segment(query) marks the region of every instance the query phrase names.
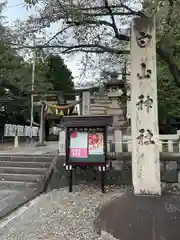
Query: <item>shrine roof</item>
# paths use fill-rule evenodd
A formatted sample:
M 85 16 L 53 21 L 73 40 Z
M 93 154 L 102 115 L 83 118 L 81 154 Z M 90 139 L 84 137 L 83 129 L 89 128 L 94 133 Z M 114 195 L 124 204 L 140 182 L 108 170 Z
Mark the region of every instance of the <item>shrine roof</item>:
M 79 115 L 75 116 L 64 116 L 63 121 L 63 123 L 65 127 L 100 127 L 111 126 L 113 122 L 113 118 L 112 115 L 104 115 L 88 116 Z

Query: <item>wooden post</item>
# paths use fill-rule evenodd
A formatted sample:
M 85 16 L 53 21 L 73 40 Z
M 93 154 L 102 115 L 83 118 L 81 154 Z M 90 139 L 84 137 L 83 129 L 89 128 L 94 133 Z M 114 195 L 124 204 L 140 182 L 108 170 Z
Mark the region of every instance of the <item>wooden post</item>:
M 156 48 L 155 27 L 155 23 L 154 19 L 149 19 L 135 18 L 132 23 L 131 28 L 131 93 L 132 115 L 131 121 L 132 137 L 132 175 L 135 194 L 153 194 L 161 195 L 160 172 L 159 147 L 159 135 L 157 101 L 157 87 L 156 64 Z
M 44 105 L 42 102 L 41 106 L 41 110 L 40 123 L 40 130 L 39 143 L 40 145 L 44 145 L 44 132 L 45 128 L 44 130 L 45 125 L 44 116 Z
M 105 171 L 103 171 L 103 166 L 101 169 L 101 189 L 102 193 L 105 193 Z
M 72 192 L 73 190 L 73 170 L 71 170 L 73 169 L 69 170 L 69 192 Z

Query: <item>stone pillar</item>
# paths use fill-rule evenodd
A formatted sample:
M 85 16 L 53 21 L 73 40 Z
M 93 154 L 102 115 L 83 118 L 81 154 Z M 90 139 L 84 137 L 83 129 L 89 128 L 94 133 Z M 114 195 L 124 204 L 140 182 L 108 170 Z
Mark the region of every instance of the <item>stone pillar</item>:
M 121 153 L 123 149 L 122 150 L 123 142 L 122 135 L 122 131 L 118 129 L 115 129 L 114 132 L 115 146 L 115 152 L 117 153 Z
M 65 144 L 66 132 L 67 131 L 60 131 L 59 134 L 59 156 L 65 156 L 66 152 L 65 150 L 66 150 Z
M 157 105 L 157 87 L 156 64 L 156 48 L 155 27 L 155 23 L 154 19 L 147 19 L 135 18 L 131 26 L 131 93 L 132 115 L 131 121 L 132 135 L 132 175 L 135 194 L 161 194 L 160 174 L 160 170 L 159 149 L 158 151 L 159 141 L 158 114 Z
M 83 97 L 82 101 L 83 99 L 82 106 L 83 104 L 82 109 L 82 115 L 91 115 L 90 102 L 90 92 L 86 91 L 87 92 L 83 92 Z
M 20 147 L 19 146 L 19 137 L 18 134 L 19 136 L 18 132 L 19 134 L 18 129 L 18 125 L 16 125 L 16 130 L 14 140 L 14 148 Z

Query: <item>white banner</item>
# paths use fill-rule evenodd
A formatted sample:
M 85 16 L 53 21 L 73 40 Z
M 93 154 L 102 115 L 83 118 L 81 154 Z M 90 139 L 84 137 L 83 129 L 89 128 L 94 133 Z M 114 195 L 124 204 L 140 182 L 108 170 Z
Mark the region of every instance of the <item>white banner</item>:
M 5 138 L 7 136 L 17 136 L 15 135 L 21 136 L 25 136 L 30 137 L 31 135 L 31 127 L 29 126 L 16 125 L 10 124 L 5 124 L 4 129 L 4 134 Z M 39 128 L 37 127 L 33 127 L 32 130 L 32 136 L 35 137 L 39 136 Z

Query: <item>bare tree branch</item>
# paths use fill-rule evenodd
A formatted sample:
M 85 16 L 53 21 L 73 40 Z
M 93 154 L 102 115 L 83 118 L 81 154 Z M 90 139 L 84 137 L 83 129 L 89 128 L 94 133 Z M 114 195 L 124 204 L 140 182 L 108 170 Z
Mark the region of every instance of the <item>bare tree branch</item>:
M 61 31 L 57 33 L 49 40 L 47 44 L 37 46 L 35 47 L 40 49 L 47 48 L 52 48 L 60 50 L 61 53 L 68 54 L 74 52 L 97 53 L 109 53 L 113 56 L 117 56 L 120 54 L 128 54 L 130 50 L 122 50 L 122 43 L 126 41 L 125 46 L 129 40 L 129 36 L 122 34 L 117 25 L 115 16 L 120 16 L 119 19 L 122 19 L 123 24 L 129 16 L 138 16 L 142 18 L 147 18 L 146 14 L 142 11 L 134 10 L 128 2 L 125 4 L 124 0 L 116 1 L 116 6 L 113 0 L 112 6 L 108 0 L 95 1 L 91 0 L 75 1 L 69 1 L 58 0 L 54 1 L 46 0 L 44 9 L 40 9 L 38 18 L 31 18 L 29 22 L 34 29 L 44 28 L 49 24 L 63 19 L 74 29 L 72 37 L 76 40 L 76 45 L 68 45 L 67 42 L 64 46 L 65 41 L 59 44 L 58 40 L 50 45 L 50 42 L 55 38 L 61 34 Z M 177 32 L 179 32 L 179 26 L 176 30 L 173 26 L 178 19 L 179 12 L 176 8 L 179 3 L 178 0 L 167 0 L 166 3 L 169 3 L 168 8 L 163 10 L 162 14 L 158 15 L 162 21 L 160 27 L 162 30 L 160 34 L 162 40 L 157 45 L 157 53 L 161 58 L 165 60 L 176 82 L 180 84 L 180 70 L 173 52 L 174 50 L 179 48 L 179 41 Z M 153 7 L 156 13 L 160 6 L 159 3 L 163 6 L 165 1 L 156 1 L 153 3 L 149 0 L 144 2 L 144 6 L 147 5 L 146 9 L 152 16 L 154 13 Z M 33 48 L 33 46 L 19 45 L 13 45 L 19 49 L 24 48 Z M 167 39 L 166 36 L 172 35 L 174 37 Z M 109 16 L 107 22 L 104 16 Z M 170 52 L 166 51 L 169 46 Z M 171 43 L 167 42 L 171 40 Z
M 121 36 L 119 36 L 119 32 L 117 26 L 116 27 L 116 22 L 114 17 L 112 9 L 109 7 L 108 0 L 104 0 L 105 7 L 108 11 L 109 12 L 112 23 L 112 27 L 114 31 L 115 35 L 115 36 L 117 39 L 121 39 Z
M 123 9 L 129 11 L 127 12 L 122 12 L 122 14 L 127 15 L 125 14 L 129 15 L 128 14 L 134 15 L 138 15 L 142 17 L 147 17 L 140 11 L 136 11 L 122 3 L 122 0 L 121 2 L 120 0 L 121 4 L 113 5 L 109 5 L 108 3 L 109 7 L 109 8 L 117 10 L 118 9 Z M 75 5 L 73 5 L 70 7 L 76 10 L 78 10 L 82 12 L 82 14 L 84 14 L 83 12 L 91 11 L 95 11 L 100 10 L 101 12 L 106 10 L 106 7 L 102 5 L 103 6 L 89 7 L 81 8 L 80 6 L 80 8 Z
M 72 25 L 70 25 L 66 27 L 59 31 L 44 44 L 47 45 L 54 39 L 59 35 L 66 31 L 68 29 L 72 27 Z
M 13 45 L 16 46 L 15 49 L 25 49 L 23 48 L 30 49 L 35 49 L 33 48 L 39 49 L 56 48 L 60 49 L 60 48 L 65 50 L 62 50 L 62 53 L 81 52 L 99 53 L 103 53 L 105 52 L 113 54 L 119 54 L 117 55 L 124 54 L 128 54 L 131 52 L 128 50 L 118 50 L 117 48 L 113 48 L 101 45 L 95 44 L 82 44 L 69 46 L 63 45 L 38 45 L 34 46 L 22 45 L 18 47 L 18 45 L 16 44 Z
M 101 12 L 102 13 L 82 13 L 82 15 L 89 17 L 87 16 L 91 17 L 89 16 L 94 17 L 98 17 L 99 16 L 100 17 L 107 16 L 111 15 L 109 13 L 105 13 Z M 132 16 L 135 15 L 129 12 L 113 12 L 113 15 L 116 16 Z
M 112 23 L 102 20 L 88 20 L 90 19 L 85 20 L 87 19 L 80 21 L 75 22 L 77 21 L 67 21 L 67 24 L 72 24 L 70 25 L 74 24 L 76 26 L 82 26 L 87 24 L 92 25 L 90 24 L 97 25 L 103 25 L 111 27 L 111 28 L 118 34 L 114 36 L 119 40 L 125 41 L 129 41 L 129 36 L 122 34 L 118 33 L 118 31 L 116 25 L 115 25 Z
M 112 48 L 100 45 L 93 44 L 91 45 L 84 45 L 86 44 L 82 45 L 72 46 L 64 47 L 67 49 L 62 52 L 65 53 L 69 53 L 73 51 L 89 52 L 92 53 L 103 53 L 107 52 L 108 53 L 120 55 L 121 54 L 128 54 L 131 52 L 128 50 L 119 50 L 115 48 Z
M 80 26 L 89 24 L 92 25 L 90 24 L 99 25 L 105 25 L 110 27 L 113 28 L 113 25 L 111 23 L 104 20 L 94 20 L 88 19 L 84 19 L 80 21 L 72 21 L 74 20 L 65 22 L 68 24 L 74 24 L 76 26 Z
M 93 11 L 100 10 L 104 10 L 105 8 L 103 5 L 102 6 L 88 7 L 83 8 L 79 8 L 79 10 L 84 11 L 90 11 L 95 10 Z M 118 4 L 116 5 L 109 5 L 110 8 L 115 9 L 122 8 L 123 7 L 122 4 Z M 73 8 L 76 9 L 77 9 L 77 6 L 76 5 L 72 5 Z

